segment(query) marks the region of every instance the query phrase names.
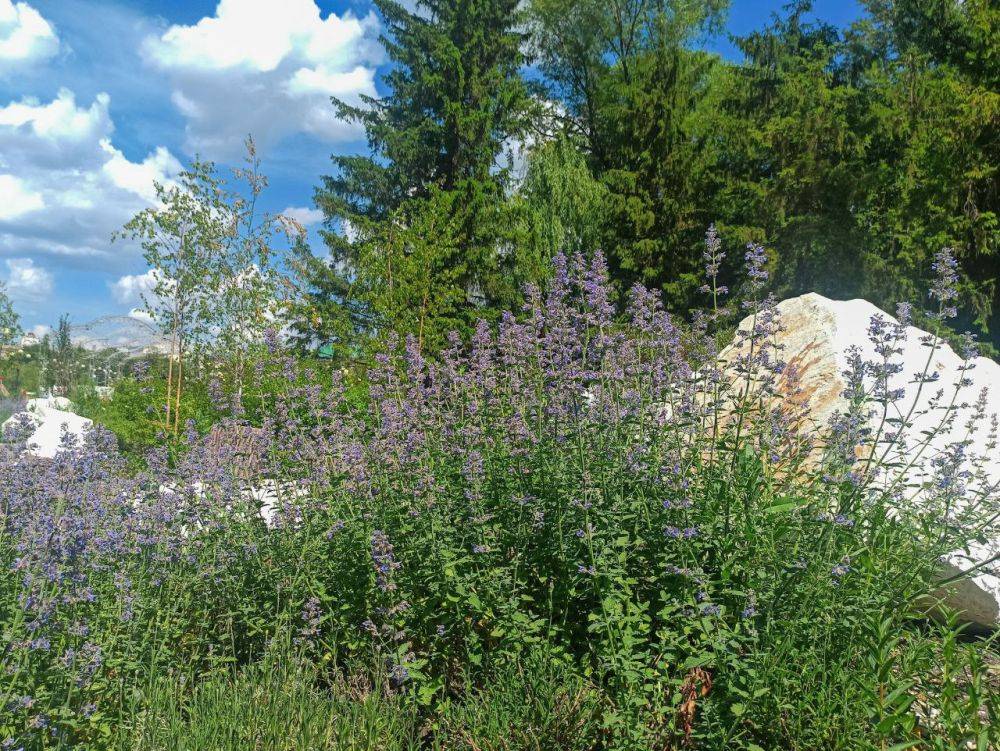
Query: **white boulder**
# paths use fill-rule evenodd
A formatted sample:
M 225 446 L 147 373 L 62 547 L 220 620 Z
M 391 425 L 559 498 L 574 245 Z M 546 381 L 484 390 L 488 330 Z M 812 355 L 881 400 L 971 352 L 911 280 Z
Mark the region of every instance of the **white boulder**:
M 26 441 L 26 451 L 36 456 L 48 458 L 53 458 L 60 449 L 64 428 L 80 442 L 93 425 L 92 420 L 69 411 L 72 405 L 67 398 L 55 396 L 28 400 L 24 411 L 9 418 L 2 426 L 4 430 L 17 421 L 27 419 L 35 428 Z
M 1000 413 L 1000 364 L 982 356 L 965 362 L 949 345 L 939 340 L 929 347 L 928 333 L 912 326 L 897 329 L 901 334 L 892 346 L 902 351 L 892 358 L 903 365 L 902 371 L 889 377 L 888 390 L 900 390 L 902 396 L 891 405 L 887 421 L 893 429 L 902 424 L 900 446 L 890 450 L 889 460 L 898 461 L 909 488 L 915 488 L 933 476 L 935 459 L 956 442 L 967 441 L 966 454 L 979 458 L 979 489 L 1000 487 L 1000 451 L 990 446 L 991 418 Z M 812 293 L 781 302 L 777 307 L 781 328 L 775 340 L 783 348 L 779 355 L 794 371 L 798 395 L 816 424 L 827 425 L 834 413 L 848 409 L 843 394 L 853 351 L 858 352 L 864 361 L 882 361 L 868 332 L 873 316 L 881 316 L 889 326 L 897 326 L 899 321 L 865 300 L 834 301 Z M 942 563 L 942 576 L 949 577 L 975 569 L 973 575 L 952 585 L 944 596 L 945 604 L 963 612 L 967 621 L 989 628 L 1000 626 L 1000 542 L 994 535 L 984 543 L 951 553 Z M 942 423 L 943 408 L 950 405 L 956 418 Z M 880 406 L 873 416 L 874 428 L 881 424 L 883 415 Z M 977 432 L 968 433 L 969 420 L 979 417 Z M 920 492 L 907 493 L 913 503 L 920 504 Z M 934 380 L 920 384 L 925 370 Z M 740 324 L 747 331 L 752 324 L 749 318 Z

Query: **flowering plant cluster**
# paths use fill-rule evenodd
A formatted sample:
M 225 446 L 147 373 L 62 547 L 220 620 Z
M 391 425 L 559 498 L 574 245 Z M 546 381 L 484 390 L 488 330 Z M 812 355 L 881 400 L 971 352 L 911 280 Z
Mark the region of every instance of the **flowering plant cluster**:
M 915 684 L 916 635 L 905 649 L 872 649 L 903 632 L 918 603 L 935 591 L 938 559 L 979 535 L 995 533 L 997 503 L 962 444 L 936 458 L 917 513 L 898 469 L 900 424 L 873 418 L 896 397 L 887 387 L 899 331 L 873 320 L 883 362 L 854 362 L 848 381 L 849 409 L 828 427 L 811 425 L 778 341 L 781 323 L 773 298 L 752 295 L 733 345 L 721 352 L 716 341 L 730 323 L 716 277 L 723 252 L 713 232 L 706 257 L 713 307 L 688 326 L 665 313 L 655 293 L 638 286 L 616 301 L 601 256 L 558 258 L 547 290 L 527 289 L 525 307 L 430 359 L 413 340 L 390 343 L 363 377 L 369 398 L 359 403 L 345 378 L 306 371 L 270 336 L 245 395 L 271 407 L 257 426 L 220 393 L 231 416 L 218 427 L 242 441 L 203 438 L 192 430 L 182 459 L 156 449 L 138 474 L 125 465 L 110 434 L 97 430 L 50 461 L 22 456 L 15 431 L 0 450 L 0 736 L 8 748 L 101 743 L 112 727 L 129 727 L 143 686 L 162 674 L 190 680 L 250 663 L 279 646 L 334 671 L 383 674 L 388 692 L 409 697 L 428 718 L 505 670 L 538 656 L 570 667 L 604 696 L 594 747 L 865 748 L 874 741 L 904 742 L 925 733 L 898 686 Z M 978 704 L 947 732 L 996 739 Z M 763 294 L 767 253 L 752 246 L 746 255 L 751 291 Z M 940 259 L 941 285 L 954 283 L 950 265 Z M 925 694 L 946 695 L 947 687 L 920 684 Z M 829 745 L 845 726 L 856 738 Z M 946 307 L 952 298 L 944 287 L 935 294 Z

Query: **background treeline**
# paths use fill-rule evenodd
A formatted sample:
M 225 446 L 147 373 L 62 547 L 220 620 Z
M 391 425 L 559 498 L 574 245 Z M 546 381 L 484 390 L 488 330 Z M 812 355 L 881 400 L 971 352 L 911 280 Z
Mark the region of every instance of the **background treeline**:
M 554 252 L 604 250 L 619 290 L 638 281 L 662 290 L 669 309 L 684 314 L 700 302 L 705 228 L 714 223 L 730 255 L 722 276 L 734 281 L 743 243 L 756 242 L 774 249 L 773 290 L 780 298 L 813 290 L 836 298 L 864 297 L 891 311 L 897 301 L 918 298 L 933 252 L 951 245 L 963 268 L 963 306 L 954 327 L 976 331 L 984 342 L 1000 345 L 997 170 L 1000 163 L 1000 10 L 991 0 L 865 0 L 863 18 L 844 29 L 814 19 L 807 1 L 792 2 L 764 28 L 734 41 L 745 58 L 736 63 L 704 50 L 707 36 L 721 32 L 728 8 L 727 0 L 428 0 L 410 8 L 392 0 L 374 0 L 386 25 L 383 43 L 392 65 L 384 81 L 385 96 L 352 104 L 334 101 L 341 116 L 365 126 L 371 155 L 334 155 L 334 169 L 315 195 L 327 218 L 324 239 L 331 259 L 300 245 L 294 254 L 305 294 L 296 326 L 303 346 L 332 345 L 338 356 L 358 356 L 389 332 L 412 334 L 428 350 L 441 347 L 449 331 L 517 303 L 523 284 L 542 280 Z

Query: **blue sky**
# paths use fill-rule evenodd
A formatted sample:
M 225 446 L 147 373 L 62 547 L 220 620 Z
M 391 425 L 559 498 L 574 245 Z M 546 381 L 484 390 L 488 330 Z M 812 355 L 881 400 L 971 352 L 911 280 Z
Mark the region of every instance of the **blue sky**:
M 152 179 L 167 180 L 196 154 L 217 161 L 223 169 L 239 162 L 242 136 L 251 131 L 257 139 L 270 182 L 265 208 L 275 212 L 290 209 L 315 232 L 317 215 L 311 203 L 314 186 L 328 169 L 330 153 L 364 150 L 363 133 L 336 120 L 328 103 L 331 93 L 348 99 L 375 90 L 386 63 L 376 42 L 380 24 L 369 2 L 291 0 L 0 0 L 0 280 L 5 281 L 26 329 L 53 324 L 63 312 L 81 323 L 108 313 L 125 313 L 141 306 L 141 293 L 150 280 L 138 249 L 126 243 L 111 243 L 111 236 L 133 213 L 149 205 Z M 764 25 L 785 0 L 733 0 L 728 23 L 730 33 L 743 34 Z M 817 0 L 814 15 L 842 26 L 857 18 L 861 9 L 855 0 Z M 725 37 L 705 42 L 723 55 L 737 55 Z

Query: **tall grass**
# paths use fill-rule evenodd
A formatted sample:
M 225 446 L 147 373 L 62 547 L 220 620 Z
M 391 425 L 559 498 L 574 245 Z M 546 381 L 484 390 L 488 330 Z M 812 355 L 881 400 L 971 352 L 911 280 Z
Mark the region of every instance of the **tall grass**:
M 856 363 L 848 375 L 849 410 L 829 426 L 810 425 L 776 341 L 780 319 L 769 297 L 750 303 L 733 349 L 719 353 L 714 334 L 730 324 L 713 279 L 715 305 L 687 329 L 662 311 L 655 295 L 637 286 L 617 315 L 599 255 L 591 262 L 559 258 L 547 291 L 528 290 L 526 308 L 429 361 L 412 341 L 391 345 L 364 376 L 370 397 L 360 404 L 340 377 L 305 372 L 271 339 L 245 399 L 272 405 L 259 430 L 247 434 L 239 404 L 218 403 L 240 445 L 200 439 L 192 430 L 186 455 L 175 463 L 156 450 L 136 476 L 100 431 L 46 463 L 6 450 L 0 469 L 0 613 L 4 619 L 0 732 L 14 747 L 281 748 L 833 749 L 987 747 L 1000 741 L 995 700 L 984 687 L 991 644 L 956 640 L 957 623 L 929 636 L 914 625 L 926 610 L 942 555 L 996 529 L 997 500 L 959 446 L 941 455 L 919 489 L 900 476 L 898 436 L 870 425 L 892 396 L 884 386 L 898 327 L 879 326 L 887 355 L 882 363 Z M 752 291 L 765 282 L 763 250 L 751 248 L 746 257 Z M 944 315 L 951 292 L 938 290 Z M 710 242 L 709 272 L 720 250 Z
M 441 705 L 431 714 L 424 713 L 406 694 L 390 689 L 386 675 L 346 677 L 324 671 L 294 653 L 281 651 L 235 671 L 216 674 L 189 687 L 185 679 L 161 677 L 141 693 L 128 721 L 114 734 L 114 743 L 123 751 L 192 751 L 200 749 L 243 751 L 248 748 L 300 750 L 313 749 L 383 749 L 393 751 L 424 749 L 532 750 L 592 748 L 599 738 L 599 694 L 577 675 L 550 661 L 528 657 L 522 665 L 510 665 L 487 686 L 473 688 L 458 700 Z
M 331 687 L 320 686 L 315 666 L 298 662 L 291 654 L 288 660 L 251 664 L 233 674 L 221 672 L 189 686 L 181 679 L 159 676 L 141 695 L 141 703 L 114 736 L 121 751 L 192 751 L 199 749 L 218 751 L 244 751 L 248 749 L 298 750 L 313 749 L 385 749 L 389 751 L 414 751 L 419 748 L 419 721 L 412 706 L 407 706 L 401 696 L 386 696 L 366 686 L 349 686 L 340 682 Z

